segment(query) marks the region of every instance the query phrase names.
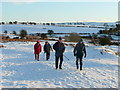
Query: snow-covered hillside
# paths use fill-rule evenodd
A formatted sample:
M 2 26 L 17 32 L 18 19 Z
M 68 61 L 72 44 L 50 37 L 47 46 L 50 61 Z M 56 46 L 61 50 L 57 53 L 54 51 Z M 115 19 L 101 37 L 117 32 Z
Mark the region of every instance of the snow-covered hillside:
M 50 26 L 36 25 L 0 25 L 0 31 L 3 31 L 3 33 L 6 29 L 8 32 L 9 33 L 13 33 L 11 32 L 16 31 L 17 33 L 21 32 L 19 31 L 23 29 L 26 30 L 27 30 L 28 34 L 33 33 L 47 33 L 48 30 L 52 30 L 56 33 L 64 33 L 62 32 L 67 33 L 73 33 L 71 32 L 80 33 L 96 33 L 100 30 L 102 30 L 102 28 L 94 28 L 80 27 L 64 27 L 54 26 Z
M 35 61 L 34 58 L 33 50 L 33 46 L 36 42 L 10 42 L 6 43 L 0 43 L 6 46 L 6 48 L 0 48 L 1 51 L 2 49 L 2 54 L 0 54 L 0 56 L 2 56 L 0 64 L 2 68 L 2 71 L 0 72 L 2 77 L 2 82 L 1 80 L 2 87 L 7 88 L 118 88 L 118 56 L 117 56 L 113 53 L 116 52 L 118 47 L 116 46 L 95 46 L 86 42 L 85 41 L 87 53 L 87 58 L 84 58 L 83 61 L 84 65 L 83 66 L 83 70 L 81 71 L 76 69 L 75 61 L 75 57 L 73 55 L 73 47 L 69 46 L 66 46 L 66 49 L 64 55 L 70 59 L 71 60 L 67 60 L 64 56 L 63 69 L 61 70 L 57 70 L 56 71 L 54 63 L 55 64 L 54 52 L 51 52 L 51 57 L 49 61 L 45 61 L 45 55 L 42 50 L 42 52 L 40 55 L 40 61 Z M 52 45 L 56 42 L 50 40 L 50 44 Z M 41 42 L 42 46 L 44 45 L 44 42 Z M 108 50 L 109 52 L 105 51 Z

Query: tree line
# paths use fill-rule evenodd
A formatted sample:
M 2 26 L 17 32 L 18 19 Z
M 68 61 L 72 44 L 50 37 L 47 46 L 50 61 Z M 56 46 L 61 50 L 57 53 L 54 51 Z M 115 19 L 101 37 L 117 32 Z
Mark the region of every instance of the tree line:
M 45 37 L 46 39 L 48 34 L 49 35 L 51 38 L 54 34 L 54 31 L 53 30 L 49 30 L 48 29 L 47 34 L 43 33 L 30 34 L 33 36 L 39 36 L 44 39 Z M 28 34 L 27 30 L 22 29 L 20 32 L 20 34 L 16 34 L 18 33 L 15 31 L 11 32 L 13 33 L 11 34 L 18 35 L 22 38 L 20 39 L 24 39 Z M 6 30 L 2 33 L 7 34 L 9 32 Z
M 11 25 L 16 24 L 29 25 L 35 25 L 39 24 L 44 25 L 55 25 L 55 23 L 42 23 L 30 22 L 24 22 L 12 21 L 14 22 L 11 21 L 9 22 L 0 22 L 0 25 L 9 24 Z
M 115 34 L 119 36 L 120 34 L 120 24 L 116 24 L 116 28 L 111 28 L 108 30 L 104 29 L 106 30 L 101 30 L 97 33 L 100 34 Z

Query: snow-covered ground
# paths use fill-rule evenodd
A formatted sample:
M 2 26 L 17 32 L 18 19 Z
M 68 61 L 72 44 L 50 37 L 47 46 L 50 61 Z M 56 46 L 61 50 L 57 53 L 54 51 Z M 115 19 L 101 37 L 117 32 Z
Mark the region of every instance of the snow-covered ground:
M 42 52 L 40 55 L 40 61 L 35 61 L 34 58 L 33 50 L 33 46 L 36 42 L 10 42 L 6 43 L 0 43 L 6 46 L 6 48 L 0 48 L 1 53 L 0 56 L 3 58 L 0 58 L 1 62 L 2 71 L 0 72 L 2 77 L 2 82 L 1 80 L 2 87 L 7 88 L 118 88 L 118 56 L 113 53 L 117 52 L 118 48 L 117 46 L 95 46 L 86 42 L 85 41 L 87 53 L 87 57 L 83 59 L 83 70 L 81 71 L 76 69 L 75 58 L 73 55 L 73 50 L 74 48 L 70 46 L 66 46 L 66 49 L 64 55 L 70 59 L 71 60 L 67 60 L 64 56 L 63 69 L 61 70 L 56 70 L 55 67 L 55 59 L 54 52 L 51 52 L 51 57 L 49 61 L 45 61 L 45 55 L 42 50 Z M 55 42 L 50 40 L 50 45 L 51 43 L 52 47 Z M 41 42 L 42 46 L 44 45 L 44 42 Z M 105 51 L 109 49 L 109 52 Z
M 4 31 L 3 32 L 6 30 L 9 32 L 7 33 L 12 33 L 13 31 L 17 31 L 15 32 L 20 33 L 20 30 L 25 29 L 23 30 L 27 30 L 28 34 L 33 33 L 47 33 L 48 30 L 52 30 L 56 33 L 64 33 L 62 32 L 67 33 L 74 33 L 72 32 L 79 33 L 96 33 L 100 30 L 102 30 L 102 28 L 94 28 L 80 27 L 66 27 L 52 26 L 37 25 L 0 25 L 0 31 Z

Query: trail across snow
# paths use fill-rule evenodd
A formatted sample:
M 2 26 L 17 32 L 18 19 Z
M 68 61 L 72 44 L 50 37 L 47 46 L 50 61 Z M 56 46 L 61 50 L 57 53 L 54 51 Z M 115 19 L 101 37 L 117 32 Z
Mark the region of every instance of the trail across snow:
M 76 69 L 75 58 L 73 55 L 73 47 L 69 46 L 66 46 L 66 49 L 64 55 L 70 59 L 71 60 L 67 60 L 64 56 L 63 69 L 61 70 L 57 70 L 56 71 L 54 63 L 55 64 L 54 52 L 51 52 L 51 57 L 49 61 L 45 61 L 45 55 L 42 50 L 42 52 L 40 55 L 40 61 L 35 61 L 34 58 L 33 50 L 33 46 L 36 42 L 11 42 L 7 43 L 2 43 L 7 47 L 5 48 L 0 48 L 1 51 L 2 49 L 2 53 L 1 56 L 2 56 L 0 64 L 2 68 L 1 74 L 2 78 L 1 85 L 2 83 L 2 87 L 7 88 L 118 88 L 118 56 L 117 56 L 112 53 L 104 52 L 103 47 L 104 46 L 94 46 L 90 44 L 86 43 L 87 56 L 88 57 L 83 59 L 83 70 L 81 71 Z M 56 42 L 50 40 L 50 44 L 52 45 Z M 44 45 L 44 42 L 41 42 L 42 46 Z M 101 49 L 103 52 L 103 54 L 101 54 Z M 118 49 L 115 45 L 114 48 Z M 105 46 L 108 47 L 110 46 Z

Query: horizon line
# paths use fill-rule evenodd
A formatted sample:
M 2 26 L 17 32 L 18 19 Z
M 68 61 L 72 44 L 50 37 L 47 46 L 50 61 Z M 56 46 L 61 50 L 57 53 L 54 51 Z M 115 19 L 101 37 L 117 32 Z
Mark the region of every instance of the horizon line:
M 43 23 L 65 23 L 74 22 L 72 23 L 77 22 L 102 22 L 100 23 L 104 22 L 102 23 L 107 22 L 118 22 L 120 20 L 114 21 L 93 21 L 95 20 L 91 21 L 65 21 L 61 22 L 60 20 L 60 22 L 56 21 L 51 21 L 45 22 L 47 21 L 43 22 L 33 21 L 21 21 L 14 20 L 10 21 L 0 21 L 1 22 L 16 22 L 14 21 L 21 22 L 30 22 Z

